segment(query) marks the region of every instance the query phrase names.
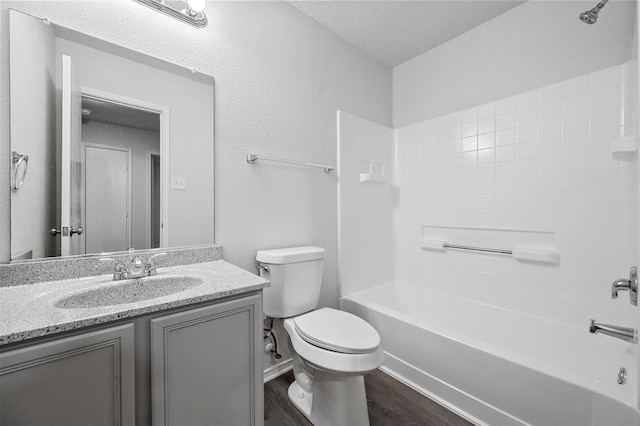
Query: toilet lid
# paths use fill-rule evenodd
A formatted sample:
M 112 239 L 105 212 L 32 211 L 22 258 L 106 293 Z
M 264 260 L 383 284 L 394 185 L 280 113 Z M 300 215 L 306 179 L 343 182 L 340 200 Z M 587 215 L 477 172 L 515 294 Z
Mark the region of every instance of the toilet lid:
M 329 308 L 323 308 L 294 318 L 294 322 L 297 333 L 306 341 L 315 346 L 337 352 L 354 354 L 371 352 L 380 345 L 380 337 L 376 330 L 368 323 L 362 319 L 350 313 Z

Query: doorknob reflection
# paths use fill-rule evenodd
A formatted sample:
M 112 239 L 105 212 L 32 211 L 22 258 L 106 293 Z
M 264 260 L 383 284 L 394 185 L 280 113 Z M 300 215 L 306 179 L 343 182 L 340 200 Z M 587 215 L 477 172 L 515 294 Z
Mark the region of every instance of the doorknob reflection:
M 61 230 L 54 228 L 49 229 L 49 234 L 54 237 L 60 234 L 62 234 L 62 236 L 73 236 L 74 234 L 81 235 L 82 235 L 84 231 L 83 227 L 74 228 L 62 227 L 62 229 Z

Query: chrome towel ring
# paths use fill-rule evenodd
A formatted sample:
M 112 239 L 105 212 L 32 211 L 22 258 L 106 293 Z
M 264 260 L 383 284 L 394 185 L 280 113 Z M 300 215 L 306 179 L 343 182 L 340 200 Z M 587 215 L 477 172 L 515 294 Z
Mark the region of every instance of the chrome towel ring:
M 12 164 L 11 187 L 14 191 L 20 189 L 24 182 L 27 173 L 29 156 L 25 155 L 18 154 L 16 151 L 12 151 Z

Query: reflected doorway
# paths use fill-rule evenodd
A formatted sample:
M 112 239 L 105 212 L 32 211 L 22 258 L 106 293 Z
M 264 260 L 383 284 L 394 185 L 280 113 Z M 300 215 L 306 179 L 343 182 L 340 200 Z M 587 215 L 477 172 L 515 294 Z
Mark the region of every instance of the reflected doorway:
M 160 247 L 161 243 L 161 153 L 160 113 L 115 101 L 82 94 L 82 140 L 85 153 L 84 158 L 83 189 L 86 253 L 121 251 L 131 248 L 144 249 Z

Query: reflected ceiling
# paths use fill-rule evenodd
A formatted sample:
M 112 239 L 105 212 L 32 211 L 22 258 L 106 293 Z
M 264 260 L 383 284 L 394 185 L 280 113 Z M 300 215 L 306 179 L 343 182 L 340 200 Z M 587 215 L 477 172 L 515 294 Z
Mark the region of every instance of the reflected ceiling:
M 91 98 L 83 97 L 82 101 L 83 117 L 83 123 L 90 120 L 139 129 L 158 132 L 160 131 L 160 123 L 159 114 L 125 106 L 117 103 L 107 102 L 100 100 Z

